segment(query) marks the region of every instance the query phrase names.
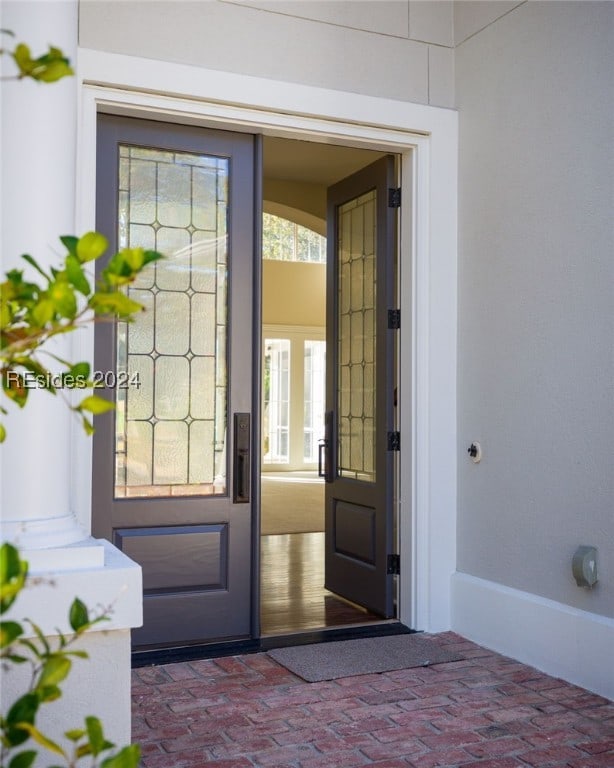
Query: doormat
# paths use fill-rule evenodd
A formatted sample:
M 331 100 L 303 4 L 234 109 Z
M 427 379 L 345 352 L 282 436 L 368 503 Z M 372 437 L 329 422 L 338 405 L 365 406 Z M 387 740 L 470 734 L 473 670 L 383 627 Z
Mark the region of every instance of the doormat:
M 281 648 L 268 651 L 269 656 L 296 675 L 309 682 L 317 682 L 353 676 L 385 672 L 394 670 L 425 666 L 461 660 L 464 656 L 447 651 L 432 636 L 416 633 L 384 637 L 366 638 Z

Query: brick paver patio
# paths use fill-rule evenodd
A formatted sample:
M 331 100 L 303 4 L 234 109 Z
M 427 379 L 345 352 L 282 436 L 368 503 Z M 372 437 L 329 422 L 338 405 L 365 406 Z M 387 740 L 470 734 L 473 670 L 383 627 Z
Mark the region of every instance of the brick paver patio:
M 583 689 L 475 645 L 452 632 L 436 636 L 441 643 L 463 655 L 463 661 L 317 683 L 305 683 L 263 653 L 141 668 L 133 671 L 133 738 L 143 745 L 143 768 L 194 768 L 208 764 L 220 768 L 340 768 L 373 765 L 383 768 L 432 768 L 436 766 L 475 768 L 614 768 L 614 704 Z

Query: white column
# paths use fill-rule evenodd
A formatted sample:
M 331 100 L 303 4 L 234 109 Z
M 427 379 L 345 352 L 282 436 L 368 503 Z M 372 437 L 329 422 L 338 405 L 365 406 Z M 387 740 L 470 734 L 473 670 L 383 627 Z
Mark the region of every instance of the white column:
M 88 652 L 90 659 L 79 664 L 63 688 L 63 696 L 40 716 L 42 728 L 60 743 L 65 730 L 80 726 L 85 713 L 101 717 L 107 737 L 120 746 L 130 742 L 130 628 L 142 624 L 142 587 L 140 567 L 107 542 L 91 539 L 79 526 L 71 508 L 71 436 L 75 416 L 62 399 L 34 389 L 24 410 L 13 408 L 4 421 L 9 435 L 0 449 L 0 538 L 18 544 L 32 571 L 43 579 L 22 593 L 8 618 L 30 617 L 53 642 L 57 631 L 70 632 L 67 618 L 73 598 L 79 596 L 90 609 L 112 605 L 110 621 L 98 625 L 79 640 L 79 648 Z M 5 81 L 0 84 L 0 141 L 0 232 L 2 272 L 19 265 L 19 254 L 30 253 L 44 267 L 57 264 L 63 249 L 58 236 L 75 233 L 75 210 L 77 107 L 78 80 L 75 76 L 52 84 Z M 61 48 L 76 65 L 78 0 L 31 2 L 27 0 L 0 0 L 0 26 L 15 31 L 16 40 L 26 42 L 37 57 L 51 44 Z M 0 696 L 2 712 L 24 692 L 24 671 L 21 665 L 3 674 Z M 74 334 L 67 334 L 52 351 L 64 358 L 73 361 Z M 11 71 L 10 63 L 2 68 L 5 76 Z M 89 464 L 80 471 L 91 472 Z
M 64 234 L 74 234 L 75 214 L 75 179 L 77 108 L 77 79 L 73 77 L 51 84 L 22 81 L 3 81 L 1 88 L 1 172 L 2 208 L 1 233 L 2 272 L 19 265 L 19 255 L 29 252 L 44 267 L 57 264 L 63 248 L 58 238 Z M 8 435 L 0 450 L 2 470 L 2 487 L 0 517 L 2 539 L 14 541 L 24 550 L 66 546 L 83 539 L 85 534 L 77 524 L 70 505 L 70 445 L 71 421 L 75 416 L 60 396 L 54 397 L 43 391 L 31 390 L 25 410 L 12 407 L 4 420 Z M 15 39 L 4 38 L 3 44 L 9 47 L 16 41 L 26 41 L 35 57 L 45 52 L 49 44 L 60 47 L 74 63 L 76 57 L 78 28 L 78 4 L 76 0 L 37 2 L 9 0 L 2 2 L 2 27 L 15 33 Z M 60 357 L 72 359 L 71 340 L 68 335 L 54 344 L 53 351 Z M 2 69 L 5 76 L 13 73 L 12 62 L 5 62 Z

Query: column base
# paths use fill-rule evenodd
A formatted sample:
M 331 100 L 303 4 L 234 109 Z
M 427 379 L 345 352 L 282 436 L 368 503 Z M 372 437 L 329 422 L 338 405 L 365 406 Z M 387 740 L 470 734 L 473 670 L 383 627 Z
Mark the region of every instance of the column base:
M 20 551 L 21 556 L 30 561 L 30 571 L 26 587 L 3 619 L 10 619 L 21 623 L 26 633 L 33 637 L 32 629 L 23 619 L 29 619 L 37 625 L 54 648 L 59 631 L 70 637 L 69 609 L 76 596 L 87 606 L 91 617 L 105 613 L 109 619 L 96 624 L 76 642 L 74 648 L 87 651 L 89 659 L 75 658 L 70 676 L 62 686 L 63 697 L 41 708 L 39 726 L 53 739 L 64 743 L 62 735 L 66 730 L 83 727 L 84 716 L 93 715 L 101 718 L 106 737 L 119 746 L 130 744 L 130 628 L 142 625 L 142 585 L 141 568 L 106 540 L 88 538 L 75 545 L 38 550 Z M 32 674 L 28 664 L 13 665 L 3 674 L 0 699 L 3 711 L 26 691 Z
M 0 523 L 0 537 L 3 542 L 9 541 L 23 551 L 43 550 L 62 547 L 82 542 L 88 538 L 86 533 L 77 523 L 74 515 L 70 514 L 62 517 L 42 518 L 38 519 L 8 520 L 3 519 Z
M 75 546 L 52 548 L 45 550 L 20 550 L 21 557 L 29 561 L 30 580 L 6 617 L 18 621 L 27 616 L 40 627 L 44 634 L 55 635 L 60 631 L 70 633 L 71 629 L 68 619 L 69 608 L 76 596 L 95 614 L 109 612 L 109 619 L 95 626 L 93 631 L 106 631 L 114 629 L 128 629 L 142 625 L 142 581 L 141 568 L 106 540 L 90 538 Z

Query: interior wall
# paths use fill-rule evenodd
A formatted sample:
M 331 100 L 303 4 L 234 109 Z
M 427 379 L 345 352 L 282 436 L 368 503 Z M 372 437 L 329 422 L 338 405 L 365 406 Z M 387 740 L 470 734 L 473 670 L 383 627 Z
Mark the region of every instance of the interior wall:
M 411 0 L 310 0 L 299 2 L 227 2 L 220 0 L 144 2 L 137 0 L 88 0 L 80 3 L 80 46 L 88 48 L 204 67 L 213 69 L 437 106 L 453 106 L 452 2 L 415 2 Z
M 614 73 L 614 4 L 606 2 L 529 2 L 509 9 L 458 45 L 456 52 L 456 89 L 460 123 L 460 163 L 459 168 L 458 571 L 608 617 L 614 617 L 614 341 L 614 188 L 613 115 Z M 599 582 L 592 590 L 577 587 L 571 572 L 572 555 L 580 544 L 597 545 Z M 472 464 L 466 450 L 474 439 L 482 443 L 483 461 Z M 479 3 L 459 3 L 456 8 L 474 13 Z M 459 30 L 463 39 L 470 27 Z
M 263 323 L 267 325 L 280 325 L 324 327 L 326 315 L 326 266 L 322 264 L 265 260 L 263 262 Z
M 310 227 L 325 236 L 326 208 L 327 188 L 320 184 L 314 184 L 284 179 L 273 179 L 264 177 L 263 186 L 263 194 L 265 203 L 270 202 L 284 205 L 307 214 L 314 219 Z M 289 215 L 285 217 L 302 224 L 296 216 Z M 317 221 L 321 222 L 318 227 Z

